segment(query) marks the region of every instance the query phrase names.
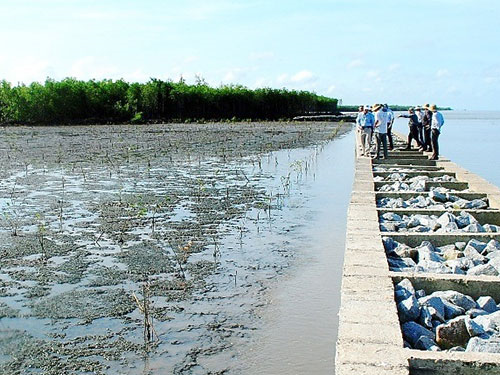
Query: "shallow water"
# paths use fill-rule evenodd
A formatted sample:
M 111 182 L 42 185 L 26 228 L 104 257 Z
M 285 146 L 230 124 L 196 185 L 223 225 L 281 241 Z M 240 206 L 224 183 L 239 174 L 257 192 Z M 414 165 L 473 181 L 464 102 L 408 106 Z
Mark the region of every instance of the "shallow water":
M 347 209 L 352 186 L 354 167 L 354 140 L 351 134 L 326 146 L 318 158 L 316 178 L 307 189 L 306 225 L 298 231 L 302 238 L 300 259 L 290 272 L 273 286 L 269 295 L 269 304 L 263 311 L 263 328 L 256 333 L 250 345 L 242 348 L 243 374 L 334 374 L 334 358 L 338 321 L 337 313 L 340 305 L 340 289 L 343 259 Z

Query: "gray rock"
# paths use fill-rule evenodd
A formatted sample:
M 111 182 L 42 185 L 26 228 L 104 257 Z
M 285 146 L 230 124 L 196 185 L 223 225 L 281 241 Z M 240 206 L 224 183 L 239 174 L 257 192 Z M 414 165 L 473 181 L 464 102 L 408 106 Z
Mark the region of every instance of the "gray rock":
M 452 347 L 459 346 L 465 346 L 471 337 L 467 331 L 466 322 L 468 318 L 464 316 L 460 316 L 447 322 L 446 324 L 443 324 L 437 327 L 436 332 L 436 341 L 439 346 L 444 349 L 448 349 Z
M 380 223 L 380 230 L 383 232 L 394 232 L 398 231 L 398 227 L 397 224 L 390 222 Z
M 500 326 L 500 311 L 496 311 L 487 315 L 480 315 L 473 319 L 473 321 L 481 326 L 485 332 L 493 332 L 497 331 Z
M 410 280 L 405 278 L 397 284 L 395 286 L 395 292 L 396 296 L 401 296 L 405 298 L 397 299 L 397 302 L 399 302 L 410 297 L 411 296 L 415 296 L 415 290 Z
M 489 264 L 482 264 L 471 268 L 467 271 L 467 275 L 478 276 L 486 275 L 487 276 L 497 276 L 500 274 L 497 270 L 493 265 Z
M 493 239 L 488 242 L 483 250 L 483 254 L 488 254 L 496 252 L 500 252 L 500 242 L 494 239 Z
M 452 233 L 458 231 L 459 228 L 456 223 L 452 222 L 442 225 L 437 231 L 437 232 L 444 233 Z
M 434 296 L 439 297 L 462 308 L 466 311 L 476 307 L 476 302 L 469 296 L 463 294 L 459 292 L 451 290 L 446 291 L 437 291 L 431 294 Z
M 464 242 L 456 242 L 455 245 L 458 250 L 463 251 L 465 249 L 466 245 L 466 243 Z
M 440 202 L 446 202 L 447 200 L 447 199 L 446 195 L 434 190 L 429 192 L 429 198 L 435 201 Z
M 466 349 L 460 346 L 455 346 L 457 347 L 453 347 L 449 349 L 448 348 L 448 352 L 464 352 L 465 350 Z
M 491 260 L 493 259 L 500 258 L 500 251 L 495 251 L 491 252 L 486 255 L 487 259 Z
M 482 296 L 477 299 L 476 303 L 478 308 L 483 310 L 489 313 L 492 313 L 498 310 L 495 300 L 490 296 Z
M 500 231 L 500 227 L 498 225 L 486 224 L 483 227 L 484 231 L 487 232 L 492 233 L 496 233 Z
M 438 247 L 434 250 L 436 251 L 442 254 L 443 254 L 447 251 L 457 251 L 457 250 L 454 244 L 448 244 L 450 245 L 446 245 Z
M 440 227 L 444 227 L 448 224 L 452 223 L 456 223 L 456 219 L 454 215 L 448 212 L 444 212 L 437 220 L 437 222 L 442 226 Z
M 463 251 L 460 251 L 456 249 L 455 248 L 452 244 L 451 246 L 454 248 L 449 248 L 441 253 L 444 259 L 449 260 L 455 260 L 464 257 L 464 255 Z
M 443 258 L 437 253 L 435 251 L 434 247 L 429 243 L 428 243 L 423 246 L 417 248 L 418 254 L 418 262 L 423 261 L 443 262 Z
M 471 247 L 475 249 L 478 252 L 482 254 L 487 245 L 486 243 L 475 239 L 471 239 L 467 244 L 467 247 Z
M 417 250 L 406 245 L 401 244 L 401 245 L 397 247 L 394 251 L 395 254 L 401 258 L 410 258 L 414 260 L 418 259 L 418 252 Z
M 479 224 L 475 217 L 468 213 L 469 212 L 462 211 L 456 218 L 456 222 L 459 227 L 460 228 L 464 228 L 471 224 Z
M 420 314 L 420 307 L 418 302 L 415 296 L 413 295 L 402 301 L 397 305 L 399 318 L 401 323 L 405 323 L 406 322 L 415 320 L 419 318 Z
M 477 209 L 486 209 L 488 206 L 487 202 L 483 199 L 475 199 L 471 201 L 471 204 L 472 208 Z
M 489 258 L 488 264 L 492 266 L 500 273 L 500 257 L 494 257 L 490 259 Z
M 411 217 L 407 224 L 407 227 L 410 228 L 414 228 L 418 226 L 421 226 L 420 220 L 416 217 L 415 216 Z
M 469 233 L 481 233 L 485 232 L 485 229 L 478 223 L 473 223 L 463 228 L 463 231 Z
M 465 314 L 465 309 L 445 300 L 443 302 L 445 310 L 445 319 L 448 320 L 462 315 Z
M 384 236 L 382 239 L 384 246 L 386 250 L 392 250 L 398 247 L 399 243 L 392 238 L 391 237 Z
M 430 232 L 433 230 L 429 227 L 427 226 L 423 226 L 421 225 L 410 229 L 411 232 L 416 232 L 421 233 Z
M 458 231 L 458 227 L 456 223 L 449 223 L 447 224 L 442 226 L 435 232 L 444 233 L 452 233 Z
M 433 351 L 439 351 L 441 350 L 434 340 L 427 336 L 420 336 L 420 337 L 416 342 L 414 347 L 415 349 Z
M 416 289 L 415 295 L 417 298 L 418 299 L 426 296 L 426 294 L 425 290 L 421 289 L 417 290 Z
M 395 213 L 389 212 L 385 213 L 380 217 L 384 220 L 381 221 L 402 221 L 402 220 L 401 216 Z
M 465 323 L 467 331 L 470 337 L 473 337 L 485 334 L 485 332 L 483 328 L 478 324 L 471 319 L 472 318 L 467 317 L 465 320 Z
M 416 268 L 416 263 L 410 258 L 402 258 L 388 257 L 387 260 L 388 260 L 389 268 L 392 270 L 398 269 L 402 270 L 407 269 L 409 270 L 414 268 L 415 266 Z
M 431 329 L 433 328 L 432 323 L 433 318 L 432 313 L 429 307 L 427 306 L 422 306 L 420 310 L 420 315 L 418 318 L 418 323 L 425 327 L 426 328 Z
M 433 340 L 435 340 L 435 334 L 431 331 L 422 326 L 415 322 L 411 321 L 403 324 L 402 327 L 403 336 L 414 348 L 417 341 L 423 336 L 428 337 Z
M 448 274 L 452 273 L 452 270 L 443 263 L 434 261 L 427 260 L 423 260 L 418 263 L 416 269 L 415 267 L 415 271 L 420 272 L 424 272 L 442 274 Z
M 475 261 L 479 262 L 476 264 L 481 264 L 486 262 L 487 259 L 482 255 L 473 247 L 468 245 L 463 252 L 464 256 L 474 261 Z
M 500 353 L 500 338 L 496 337 L 485 339 L 478 337 L 474 337 L 469 340 L 465 352 L 474 352 L 495 353 Z
M 466 312 L 466 316 L 467 315 L 472 319 L 473 319 L 478 316 L 486 315 L 490 314 L 486 311 L 481 309 L 475 308 L 476 309 L 471 309 Z
M 424 297 L 418 299 L 419 304 L 423 307 L 430 307 L 429 311 L 432 317 L 442 322 L 445 320 L 445 308 L 443 300 L 441 298 L 431 295 Z

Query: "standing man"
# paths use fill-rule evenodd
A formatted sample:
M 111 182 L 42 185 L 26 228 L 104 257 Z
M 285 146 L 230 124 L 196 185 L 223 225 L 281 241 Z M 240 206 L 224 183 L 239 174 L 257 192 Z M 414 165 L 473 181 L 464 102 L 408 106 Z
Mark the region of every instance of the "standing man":
M 384 104 L 384 110 L 386 110 L 388 115 L 387 128 L 387 137 L 389 144 L 388 150 L 393 150 L 392 128 L 394 120 L 395 119 L 393 111 L 389 108 L 387 104 Z
M 381 110 L 383 108 L 382 104 L 376 104 L 372 107 L 375 114 L 375 128 L 376 150 L 376 154 L 375 158 L 378 159 L 380 158 L 380 147 L 382 143 L 383 149 L 383 159 L 386 159 L 388 157 L 387 152 L 387 130 L 388 116 L 387 109 Z
M 408 115 L 398 115 L 398 117 L 410 118 L 408 124 L 409 128 L 408 141 L 407 147 L 404 149 L 406 150 L 411 150 L 411 145 L 413 138 L 417 143 L 418 147 L 421 147 L 421 145 L 418 134 L 418 119 L 415 113 L 413 108 L 410 107 L 408 110 Z
M 429 104 L 424 104 L 424 113 L 422 118 L 422 122 L 424 134 L 424 136 L 423 151 L 427 151 L 431 152 L 432 150 L 431 139 L 431 130 L 432 112 L 429 107 Z
M 363 114 L 364 108 L 363 106 L 359 106 L 358 108 L 358 112 L 356 120 L 356 132 L 357 142 L 359 149 L 359 151 L 362 151 L 363 148 L 362 147 L 361 141 L 362 127 L 360 121 Z
M 421 148 L 423 148 L 422 146 L 424 143 L 423 126 L 422 122 L 423 118 L 423 114 L 420 106 L 416 106 L 415 109 L 415 114 L 417 115 L 418 121 L 418 132 L 419 140 L 421 144 Z
M 360 118 L 361 132 L 361 136 L 362 156 L 369 156 L 371 141 L 373 129 L 375 121 L 373 114 L 370 111 L 370 106 L 366 105 L 363 109 L 363 113 Z
M 435 104 L 430 105 L 430 110 L 432 111 L 431 134 L 431 141 L 432 145 L 433 153 L 430 159 L 433 160 L 438 160 L 439 153 L 439 149 L 438 140 L 440 134 L 440 130 L 444 123 L 444 118 L 442 114 L 438 112 Z

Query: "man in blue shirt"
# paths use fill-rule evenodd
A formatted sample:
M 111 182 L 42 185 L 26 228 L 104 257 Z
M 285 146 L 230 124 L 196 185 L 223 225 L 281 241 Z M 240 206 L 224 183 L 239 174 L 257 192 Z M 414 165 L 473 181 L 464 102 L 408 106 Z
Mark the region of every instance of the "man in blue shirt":
M 442 114 L 438 112 L 435 104 L 430 105 L 430 110 L 432 111 L 431 132 L 431 140 L 433 153 L 430 159 L 433 160 L 438 160 L 439 152 L 438 138 L 439 138 L 441 128 L 444 124 L 444 118 Z
M 364 110 L 359 119 L 359 124 L 361 127 L 361 136 L 362 156 L 369 156 L 370 150 L 371 141 L 375 120 L 374 115 L 370 111 L 371 107 L 368 105 L 364 107 Z

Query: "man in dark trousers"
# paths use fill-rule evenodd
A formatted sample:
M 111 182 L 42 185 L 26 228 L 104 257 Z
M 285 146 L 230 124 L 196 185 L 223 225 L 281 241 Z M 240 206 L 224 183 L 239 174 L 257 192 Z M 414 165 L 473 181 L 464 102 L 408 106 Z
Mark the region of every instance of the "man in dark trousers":
M 430 159 L 433 160 L 438 160 L 439 154 L 439 149 L 438 140 L 441 130 L 442 125 L 443 126 L 444 122 L 444 118 L 442 114 L 437 110 L 437 105 L 433 104 L 429 107 L 433 115 L 431 125 L 431 137 L 433 153 Z
M 415 113 L 413 108 L 409 108 L 408 111 L 408 115 L 398 115 L 398 117 L 410 118 L 408 123 L 409 127 L 408 142 L 406 149 L 406 150 L 410 150 L 411 148 L 411 143 L 413 139 L 417 142 L 417 146 L 421 148 L 422 145 L 419 139 L 418 128 L 418 118 L 416 114 Z
M 431 130 L 432 112 L 429 107 L 429 104 L 425 104 L 424 107 L 424 111 L 422 119 L 423 130 L 424 134 L 424 140 L 423 145 L 422 147 L 423 151 L 427 151 L 431 152 L 432 150 L 431 134 Z

